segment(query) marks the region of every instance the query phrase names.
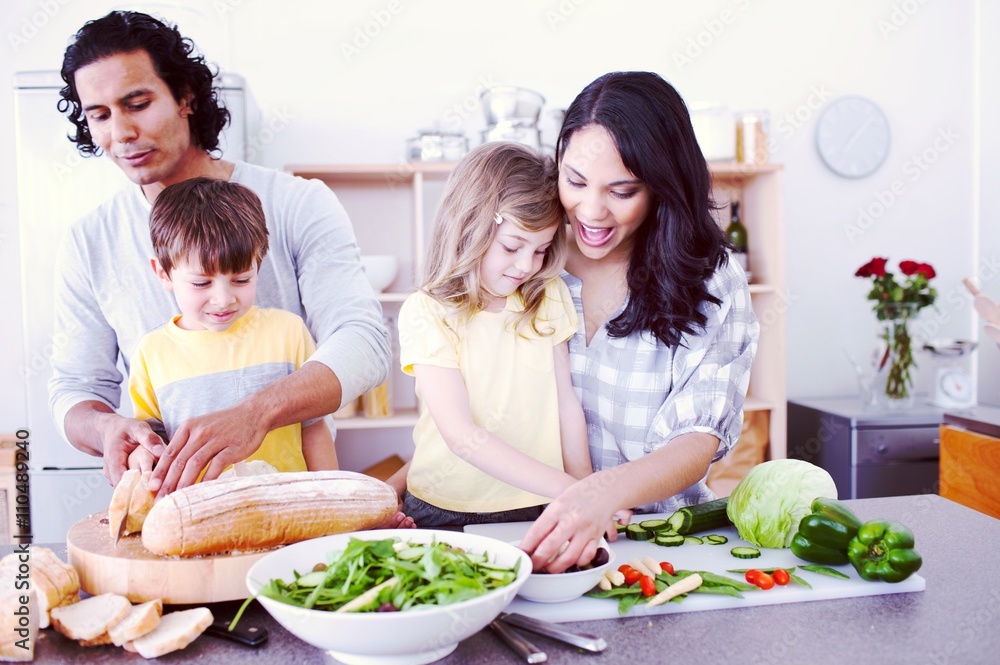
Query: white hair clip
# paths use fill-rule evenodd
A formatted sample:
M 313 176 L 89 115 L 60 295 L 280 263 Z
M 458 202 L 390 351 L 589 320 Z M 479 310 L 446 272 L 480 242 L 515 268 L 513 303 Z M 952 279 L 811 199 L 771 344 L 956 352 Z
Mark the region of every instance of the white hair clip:
M 499 212 L 496 212 L 494 216 L 494 220 L 497 225 L 500 225 L 504 221 L 503 218 Z

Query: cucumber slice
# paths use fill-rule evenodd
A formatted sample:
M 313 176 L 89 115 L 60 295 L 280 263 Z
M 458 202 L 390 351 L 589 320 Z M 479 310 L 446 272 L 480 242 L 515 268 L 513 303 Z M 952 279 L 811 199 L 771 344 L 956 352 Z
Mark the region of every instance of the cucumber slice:
M 679 534 L 672 533 L 662 534 L 657 534 L 654 540 L 655 544 L 662 546 L 679 546 L 684 543 L 685 537 Z
M 627 538 L 631 540 L 642 541 L 648 541 L 653 538 L 653 534 L 645 529 L 639 524 L 635 523 L 627 525 L 626 534 Z
M 719 534 L 710 534 L 703 539 L 709 544 L 715 545 L 719 545 L 724 544 L 728 542 L 728 538 Z
M 693 536 L 684 536 L 684 544 L 690 544 L 699 545 L 703 544 L 703 540 L 701 538 Z
M 731 549 L 731 553 L 734 557 L 742 559 L 752 559 L 760 557 L 760 552 L 758 549 L 750 547 L 735 547 Z
M 639 525 L 646 530 L 654 533 L 669 530 L 669 527 L 666 519 L 652 519 L 648 520 L 640 521 Z

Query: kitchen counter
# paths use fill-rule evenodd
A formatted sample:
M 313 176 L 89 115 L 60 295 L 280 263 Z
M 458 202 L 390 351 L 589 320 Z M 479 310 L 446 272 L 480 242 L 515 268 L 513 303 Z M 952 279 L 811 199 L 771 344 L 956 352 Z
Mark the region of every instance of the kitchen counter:
M 548 663 L 720 663 L 779 664 L 791 662 L 826 663 L 953 663 L 965 665 L 996 663 L 1000 652 L 1000 568 L 997 564 L 1000 521 L 935 495 L 847 500 L 861 519 L 892 518 L 912 527 L 925 563 L 918 573 L 926 579 L 926 591 L 836 600 L 584 622 L 566 625 L 606 638 L 609 647 L 600 655 L 584 655 L 540 637 L 535 641 L 548 655 Z M 195 661 L 205 665 L 296 664 L 337 662 L 280 628 L 256 602 L 240 624 L 264 626 L 270 633 L 269 643 L 255 650 L 204 635 L 185 650 L 162 658 L 162 662 Z M 84 648 L 49 629 L 44 631 L 36 648 L 36 663 L 77 663 L 86 654 L 89 663 L 139 663 L 142 657 L 111 646 Z M 486 665 L 523 663 L 487 629 L 461 643 L 455 652 L 439 662 L 443 665 Z M 59 555 L 65 557 L 65 545 L 49 545 Z M 220 612 L 231 611 L 236 603 L 212 608 Z M 0 554 L 11 552 L 13 546 L 2 546 Z M 375 639 L 392 639 L 388 636 L 371 636 Z
M 958 427 L 973 432 L 1000 439 L 1000 408 L 991 406 L 979 405 L 970 409 L 945 412 L 943 420 L 944 424 Z

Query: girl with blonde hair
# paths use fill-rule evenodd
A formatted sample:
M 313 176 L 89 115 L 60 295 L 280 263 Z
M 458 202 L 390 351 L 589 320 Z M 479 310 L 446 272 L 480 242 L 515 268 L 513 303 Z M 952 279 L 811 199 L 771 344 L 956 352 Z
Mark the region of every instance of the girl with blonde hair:
M 558 198 L 555 162 L 518 144 L 494 141 L 472 150 L 451 173 L 435 221 L 425 274 L 419 290 L 405 300 L 399 318 L 402 371 L 414 376 L 422 408 L 414 433 L 415 452 L 408 469 L 402 510 L 422 527 L 461 526 L 472 523 L 534 520 L 552 497 L 591 472 L 584 415 L 571 385 L 567 341 L 578 329 L 578 318 L 568 290 L 560 277 L 567 250 L 565 219 Z

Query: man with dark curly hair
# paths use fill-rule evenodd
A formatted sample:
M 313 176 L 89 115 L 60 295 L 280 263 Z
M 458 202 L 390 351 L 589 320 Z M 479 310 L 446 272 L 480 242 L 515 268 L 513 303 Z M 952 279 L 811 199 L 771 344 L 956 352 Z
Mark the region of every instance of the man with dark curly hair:
M 59 106 L 77 129 L 70 138 L 84 156 L 105 154 L 135 183 L 74 224 L 61 243 L 56 284 L 56 330 L 50 400 L 54 416 L 70 444 L 90 454 L 103 456 L 105 475 L 116 485 L 125 469 L 128 455 L 141 445 L 159 459 L 149 487 L 162 495 L 195 482 L 203 468 L 207 480 L 257 450 L 268 431 L 328 414 L 384 380 L 391 361 L 391 348 L 379 305 L 365 277 L 351 224 L 340 202 L 325 185 L 246 163 L 218 158 L 219 134 L 230 118 L 213 87 L 214 74 L 190 41 L 174 27 L 140 12 L 116 11 L 83 25 L 65 52 L 61 74 L 65 82 Z M 120 358 L 126 370 L 137 341 L 145 334 L 179 312 L 148 266 L 152 251 L 148 221 L 151 205 L 166 186 L 195 177 L 225 179 L 251 188 L 262 200 L 272 249 L 260 267 L 257 297 L 261 306 L 286 309 L 304 318 L 319 348 L 301 368 L 270 384 L 242 376 L 233 388 L 245 395 L 236 406 L 185 421 L 166 446 L 146 422 L 117 415 L 123 377 L 116 364 Z

